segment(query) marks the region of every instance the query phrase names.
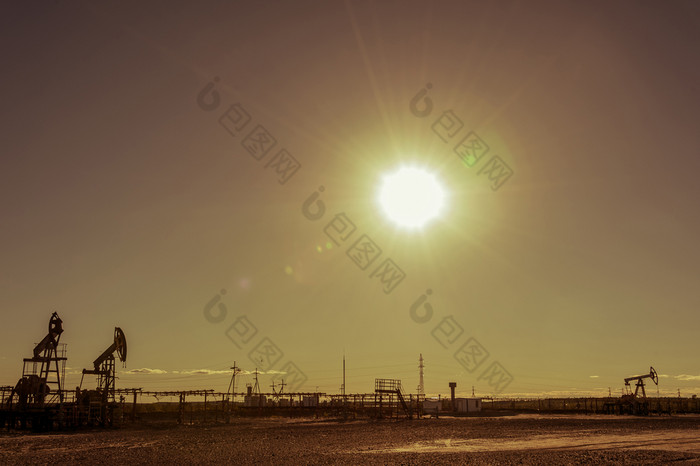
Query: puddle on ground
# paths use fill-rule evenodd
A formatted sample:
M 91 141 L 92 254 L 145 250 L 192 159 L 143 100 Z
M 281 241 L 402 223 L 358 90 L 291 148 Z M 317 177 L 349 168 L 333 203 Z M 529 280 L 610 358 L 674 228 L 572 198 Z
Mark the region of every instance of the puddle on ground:
M 598 434 L 592 435 L 582 432 L 578 435 L 537 435 L 522 439 L 457 439 L 451 438 L 420 442 L 392 448 L 364 450 L 355 450 L 351 453 L 438 453 L 479 452 L 519 450 L 569 450 L 574 449 L 595 450 L 628 449 L 662 450 L 679 452 L 700 453 L 700 430 L 690 432 L 686 430 L 668 431 L 663 432 L 632 434 Z

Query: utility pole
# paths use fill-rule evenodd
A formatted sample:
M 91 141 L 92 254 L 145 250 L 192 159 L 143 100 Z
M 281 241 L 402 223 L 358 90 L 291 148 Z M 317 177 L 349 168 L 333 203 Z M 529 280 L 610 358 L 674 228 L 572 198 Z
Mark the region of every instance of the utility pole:
M 276 389 L 275 391 L 276 385 L 273 378 L 273 380 L 271 385 L 273 396 L 278 405 L 279 403 L 279 396 L 281 392 L 281 390 L 280 389 L 280 393 L 277 393 Z
M 232 376 L 228 391 L 228 394 L 232 395 L 231 396 L 231 401 L 233 402 L 235 398 L 235 378 L 237 373 L 241 372 L 241 369 L 236 365 L 236 361 L 234 361 L 234 365 L 229 369 L 232 369 Z
M 419 383 L 418 390 L 419 402 L 425 394 L 424 387 L 424 361 L 421 353 L 419 357 Z
M 343 380 L 341 388 L 342 399 L 343 401 L 343 417 L 346 418 L 347 416 L 346 407 L 347 409 L 346 396 L 346 372 L 345 355 L 345 351 L 343 351 Z
M 476 387 L 472 386 L 472 398 L 476 397 L 475 396 L 475 388 Z

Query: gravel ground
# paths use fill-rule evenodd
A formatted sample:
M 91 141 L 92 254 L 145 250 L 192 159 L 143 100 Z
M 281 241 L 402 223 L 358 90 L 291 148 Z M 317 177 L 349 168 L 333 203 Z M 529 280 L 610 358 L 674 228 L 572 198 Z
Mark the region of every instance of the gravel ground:
M 700 416 L 635 418 L 629 417 L 520 415 L 510 417 L 450 418 L 390 421 L 359 420 L 347 421 L 300 419 L 236 419 L 231 424 L 186 426 L 160 425 L 136 425 L 128 428 L 36 435 L 0 433 L 0 464 L 86 463 L 95 464 L 133 463 L 170 464 L 197 463 L 288 464 L 541 464 L 547 465 L 616 463 L 621 464 L 700 463 Z

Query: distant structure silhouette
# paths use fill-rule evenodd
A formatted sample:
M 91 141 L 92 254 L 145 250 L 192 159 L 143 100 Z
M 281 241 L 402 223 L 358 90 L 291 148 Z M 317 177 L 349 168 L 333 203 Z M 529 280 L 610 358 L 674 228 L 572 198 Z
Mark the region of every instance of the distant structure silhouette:
M 419 357 L 419 379 L 418 392 L 419 402 L 425 396 L 424 383 L 424 361 L 421 353 Z

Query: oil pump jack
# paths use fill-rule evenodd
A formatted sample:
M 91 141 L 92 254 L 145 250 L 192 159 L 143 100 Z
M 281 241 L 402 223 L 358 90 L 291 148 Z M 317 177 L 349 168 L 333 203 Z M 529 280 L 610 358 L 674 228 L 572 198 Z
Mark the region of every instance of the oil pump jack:
M 658 386 L 658 374 L 654 368 L 651 366 L 649 374 L 629 377 L 625 378 L 624 380 L 627 393 L 621 397 L 621 413 L 640 415 L 649 415 L 649 403 L 646 396 L 645 385 L 644 379 L 650 379 Z M 630 382 L 636 381 L 634 393 L 631 392 Z
M 628 377 L 624 379 L 626 392 L 619 399 L 611 399 L 604 403 L 604 411 L 608 414 L 619 414 L 648 415 L 650 404 L 646 396 L 645 383 L 645 379 L 650 379 L 658 386 L 658 374 L 654 368 L 650 366 L 650 370 L 648 374 Z M 634 393 L 632 392 L 630 382 L 636 381 Z
M 22 376 L 14 387 L 0 387 L 0 430 L 4 427 L 24 429 L 30 428 L 37 431 L 49 430 L 55 427 L 76 427 L 98 423 L 102 425 L 112 425 L 114 411 L 117 406 L 115 398 L 115 358 L 126 363 L 127 347 L 124 333 L 118 326 L 114 331 L 114 341 L 93 363 L 93 368 L 83 370 L 83 374 L 97 375 L 97 389 L 81 390 L 83 379 L 76 391 L 75 402 L 71 399 L 70 394 L 64 387 L 66 363 L 66 345 L 60 341 L 64 329 L 63 322 L 55 311 L 50 318 L 47 335 L 34 347 L 32 357 L 24 359 Z M 5 395 L 9 388 L 9 396 Z
M 93 362 L 94 369 L 83 369 L 80 387 L 77 391 L 79 403 L 89 407 L 88 420 L 96 420 L 102 425 L 112 424 L 112 414 L 115 403 L 115 352 L 121 362 L 126 362 L 127 352 L 126 338 L 121 328 L 115 326 L 113 343 Z M 96 390 L 92 391 L 87 390 L 81 391 L 83 379 L 85 374 L 92 375 L 97 375 L 98 386 Z
M 8 410 L 12 410 L 13 419 L 18 419 L 24 425 L 29 422 L 34 429 L 47 427 L 52 415 L 60 406 L 63 401 L 62 380 L 65 370 L 65 345 L 59 345 L 60 337 L 63 332 L 62 320 L 55 311 L 50 318 L 47 335 L 34 347 L 32 358 L 24 358 L 23 373 L 6 402 Z

